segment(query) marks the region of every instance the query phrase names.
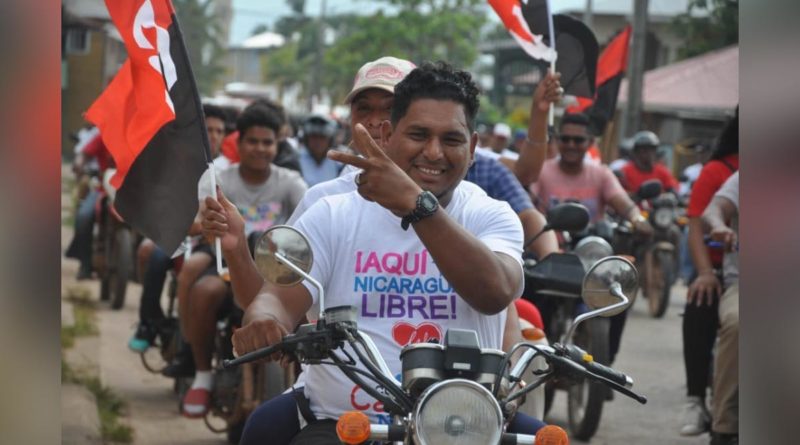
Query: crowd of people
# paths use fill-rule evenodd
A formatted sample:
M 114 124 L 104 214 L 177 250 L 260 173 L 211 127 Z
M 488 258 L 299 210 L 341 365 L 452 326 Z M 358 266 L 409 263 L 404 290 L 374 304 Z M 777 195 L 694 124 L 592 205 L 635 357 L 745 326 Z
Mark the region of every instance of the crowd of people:
M 312 319 L 319 301 L 316 289 L 306 284 L 280 288 L 262 280 L 251 255 L 254 242 L 263 231 L 277 224 L 290 224 L 308 236 L 315 258 L 311 274 L 328 292 L 328 305 L 367 305 L 352 289 L 361 268 L 357 254 L 394 252 L 413 256 L 424 252 L 433 262 L 419 277 L 444 277 L 455 295 L 452 319 L 436 321 L 441 330 L 460 327 L 477 330 L 482 346 L 505 350 L 514 339 L 505 334 L 517 319 L 514 302 L 523 290 L 523 245 L 544 227 L 546 210 L 568 200 L 585 205 L 593 222 L 611 213 L 628 222 L 644 238 L 654 231 L 631 197 L 646 180 L 658 179 L 667 193 L 680 193 L 678 182 L 658 158 L 659 138 L 647 130 L 634 135 L 629 159 L 615 163 L 616 173 L 600 160 L 587 116 L 566 113 L 555 127 L 548 126 L 547 110 L 563 98 L 558 73 L 547 73 L 532 96 L 528 128 L 515 130 L 501 122 L 490 125 L 477 123 L 479 90 L 470 74 L 442 62 L 419 65 L 389 56 L 363 64 L 344 103 L 351 108 L 347 129 L 327 115 L 310 115 L 295 132 L 282 105 L 269 100 L 255 100 L 237 116 L 233 130 L 224 111 L 212 105 L 203 106 L 218 190 L 212 190 L 209 169 L 198 185 L 200 210 L 187 236 L 192 237 L 191 255 L 184 260 L 176 279 L 181 331 L 187 345 L 163 374 L 195 378 L 181 405 L 186 417 L 203 417 L 208 410 L 213 382 L 211 371 L 215 324 L 219 316 L 237 306 L 244 311 L 243 324 L 232 337 L 238 355 L 277 342 L 307 316 Z M 690 220 L 687 238 L 695 273 L 690 282 L 683 324 L 688 399 L 680 434 L 697 435 L 711 428 L 713 445 L 738 443 L 738 278 L 736 227 L 738 202 L 738 114 L 718 141 L 716 150 L 693 182 L 687 215 Z M 240 443 L 289 443 L 304 425 L 322 437 L 336 436 L 330 421 L 351 408 L 348 379 L 334 368 L 309 367 L 292 390 L 260 406 L 250 416 Z M 139 353 L 152 346 L 164 317 L 160 302 L 165 277 L 175 260 L 149 240 L 142 241 L 137 252 L 139 279 L 142 284 L 139 323 L 127 346 Z M 373 337 L 392 370 L 399 371 L 400 345 L 389 334 L 397 320 L 363 311 L 358 326 Z M 91 214 L 96 197 L 90 192 L 81 205 L 76 220 L 76 237 L 67 254 L 81 260 L 79 278 L 91 278 Z M 529 245 L 527 254 L 540 258 L 559 250 L 559 239 L 548 232 Z M 100 137 L 94 134 L 76 164 L 78 172 L 91 157 L 107 168 Z M 611 362 L 618 352 L 626 316 L 624 312 L 612 318 L 610 336 Z M 544 423 L 519 413 L 508 430 L 534 434 Z M 408 311 L 407 321 L 426 322 L 425 310 Z M 216 255 L 222 255 L 230 277 L 220 277 L 216 265 Z M 713 409 L 706 408 L 707 387 L 713 387 Z M 374 419 L 386 414 L 368 407 L 364 412 Z M 342 132 L 353 137 L 347 146 L 340 143 Z M 712 349 L 719 336 L 711 378 Z M 214 250 L 214 238 L 221 240 L 221 253 Z M 723 243 L 723 248 L 710 247 L 711 239 Z

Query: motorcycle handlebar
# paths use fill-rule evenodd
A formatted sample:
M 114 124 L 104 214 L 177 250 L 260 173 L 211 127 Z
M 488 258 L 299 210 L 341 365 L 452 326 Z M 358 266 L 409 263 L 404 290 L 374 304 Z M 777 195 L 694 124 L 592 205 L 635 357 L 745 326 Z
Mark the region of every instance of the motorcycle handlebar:
M 593 361 L 589 355 L 580 348 L 574 345 L 567 346 L 568 353 L 572 359 L 579 362 L 590 372 L 605 378 L 623 387 L 630 388 L 633 386 L 633 379 L 625 374 L 612 368 Z
M 239 358 L 228 360 L 223 360 L 222 367 L 225 369 L 236 366 L 253 361 L 268 357 L 270 355 L 283 349 L 283 343 L 277 343 L 277 344 L 253 351 L 238 357 Z

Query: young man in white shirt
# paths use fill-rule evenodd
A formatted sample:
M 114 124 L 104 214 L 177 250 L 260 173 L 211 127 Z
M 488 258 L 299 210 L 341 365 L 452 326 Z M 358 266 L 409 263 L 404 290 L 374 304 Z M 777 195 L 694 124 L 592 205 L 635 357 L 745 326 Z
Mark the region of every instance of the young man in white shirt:
M 461 184 L 472 159 L 477 139 L 474 129 L 478 90 L 468 73 L 441 64 L 426 64 L 411 73 L 396 87 L 391 122 L 382 123 L 380 147 L 361 124 L 355 127 L 355 144 L 365 158 L 331 152 L 330 157 L 363 170 L 354 178 L 358 191 L 323 198 L 311 206 L 294 225 L 309 238 L 316 258 L 311 273 L 327 290 L 329 305 L 351 304 L 358 309 L 360 329 L 373 337 L 392 371 L 400 372 L 399 351 L 414 338 L 442 338 L 447 328 L 475 329 L 483 346 L 500 349 L 507 306 L 520 294 L 523 284 L 521 262 L 522 230 L 519 220 L 507 204 L 467 192 Z M 279 341 L 317 301 L 316 290 L 304 284 L 282 289 L 266 283 L 245 314 L 244 326 L 234 335 L 234 346 L 239 355 Z M 376 421 L 387 422 L 387 414 L 338 370 L 320 366 L 309 367 L 304 394 L 310 401 L 310 408 L 317 419 L 335 419 L 346 410 L 362 410 Z M 219 202 L 209 198 L 203 224 L 206 233 L 220 237 L 234 284 L 252 274 L 256 267 L 242 243 L 241 220 L 222 195 Z M 249 433 L 265 425 L 273 443 L 286 443 L 300 431 L 292 394 L 286 394 L 263 405 L 250 418 L 241 443 L 254 443 L 265 436 Z M 543 423 L 519 414 L 510 429 L 533 434 Z M 333 438 L 333 423 L 321 424 Z

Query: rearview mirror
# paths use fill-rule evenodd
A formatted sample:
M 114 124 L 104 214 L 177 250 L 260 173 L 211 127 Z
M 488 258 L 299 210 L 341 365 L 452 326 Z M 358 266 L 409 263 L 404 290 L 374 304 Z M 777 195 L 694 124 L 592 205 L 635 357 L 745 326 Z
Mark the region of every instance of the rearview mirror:
M 637 192 L 637 196 L 642 200 L 648 200 L 656 197 L 661 194 L 663 189 L 662 184 L 659 180 L 655 179 L 651 179 L 641 184 Z
M 583 230 L 587 227 L 590 218 L 587 208 L 581 204 L 570 202 L 559 204 L 549 209 L 547 213 L 547 228 L 560 231 L 578 232 Z
M 254 251 L 254 256 L 257 268 L 264 279 L 278 286 L 292 286 L 303 280 L 302 276 L 294 271 L 282 261 L 277 258 L 276 254 L 279 254 L 306 273 L 310 272 L 313 262 L 313 254 L 307 239 L 301 232 L 289 226 L 281 225 L 269 228 L 257 241 Z
M 629 304 L 598 315 L 606 317 L 612 316 L 622 312 L 634 303 L 638 286 L 638 274 L 633 264 L 626 259 L 618 256 L 610 256 L 596 262 L 589 270 L 584 278 L 582 290 L 583 302 L 593 310 L 605 308 L 624 301 L 619 292 L 629 299 Z

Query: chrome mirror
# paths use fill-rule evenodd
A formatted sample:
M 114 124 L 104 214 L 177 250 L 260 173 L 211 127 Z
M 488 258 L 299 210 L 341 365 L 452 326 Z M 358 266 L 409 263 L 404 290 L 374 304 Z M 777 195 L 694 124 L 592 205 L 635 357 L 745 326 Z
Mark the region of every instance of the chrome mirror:
M 289 262 L 297 268 L 306 273 L 310 272 L 313 262 L 313 254 L 307 239 L 302 233 L 289 226 L 281 225 L 271 227 L 259 238 L 255 246 L 254 255 L 257 268 L 264 279 L 278 286 L 292 286 L 302 281 L 305 277 L 288 265 Z
M 604 311 L 598 314 L 607 317 L 620 313 L 633 304 L 638 289 L 638 275 L 636 269 L 632 263 L 626 259 L 618 256 L 610 256 L 596 262 L 588 271 L 584 278 L 582 289 L 582 297 L 585 304 L 594 310 L 609 308 L 617 305 L 613 310 Z M 620 305 L 620 301 L 627 304 Z

